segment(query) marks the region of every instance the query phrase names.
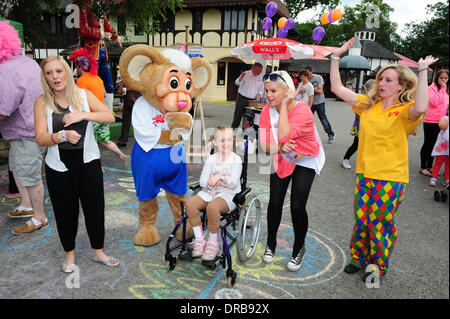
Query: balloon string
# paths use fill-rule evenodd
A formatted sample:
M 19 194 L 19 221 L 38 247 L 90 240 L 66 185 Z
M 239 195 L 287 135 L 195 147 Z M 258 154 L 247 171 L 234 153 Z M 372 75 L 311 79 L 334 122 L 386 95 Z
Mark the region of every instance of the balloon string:
M 328 27 L 325 31 L 325 33 L 321 40 L 316 43 L 315 45 L 319 45 L 320 43 L 323 39 L 331 26 L 331 22 Z

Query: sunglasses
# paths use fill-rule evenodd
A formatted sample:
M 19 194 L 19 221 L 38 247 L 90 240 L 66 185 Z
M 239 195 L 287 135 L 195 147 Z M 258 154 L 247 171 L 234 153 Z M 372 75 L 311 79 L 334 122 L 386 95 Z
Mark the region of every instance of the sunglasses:
M 285 79 L 279 74 L 275 73 L 266 73 L 263 77 L 263 81 L 266 81 L 268 79 L 273 82 L 274 81 L 275 81 L 279 78 L 285 82 L 286 83 Z

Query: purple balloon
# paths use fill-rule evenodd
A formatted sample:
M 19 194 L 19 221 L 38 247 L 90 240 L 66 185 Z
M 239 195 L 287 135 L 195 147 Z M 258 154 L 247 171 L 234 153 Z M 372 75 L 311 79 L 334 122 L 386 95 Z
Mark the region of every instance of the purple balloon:
M 295 21 L 293 18 L 289 18 L 286 22 L 285 27 L 283 27 L 287 30 L 288 30 L 292 29 L 294 27 L 296 22 Z
M 279 29 L 277 33 L 277 37 L 280 38 L 285 38 L 287 36 L 288 32 L 289 31 L 284 28 L 281 29 Z
M 328 19 L 330 23 L 334 23 L 335 21 L 334 19 L 333 21 L 332 15 L 333 11 L 331 11 L 328 16 Z
M 326 33 L 324 28 L 320 26 L 318 27 L 317 27 L 313 30 L 313 34 L 312 34 L 314 41 L 318 42 L 321 41 L 325 34 Z
M 265 18 L 264 18 L 262 22 L 262 27 L 264 31 L 269 30 L 272 26 L 272 19 L 268 17 L 267 17 Z
M 277 5 L 275 2 L 269 2 L 266 6 L 265 13 L 266 11 L 266 16 L 270 18 L 274 16 L 278 10 Z

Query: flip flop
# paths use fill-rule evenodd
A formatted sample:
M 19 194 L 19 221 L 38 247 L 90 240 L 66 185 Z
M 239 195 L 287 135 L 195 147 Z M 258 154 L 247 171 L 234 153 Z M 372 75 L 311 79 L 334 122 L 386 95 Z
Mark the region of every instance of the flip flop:
M 62 271 L 66 273 L 73 273 L 75 269 L 75 264 L 73 263 L 64 263 L 62 266 Z
M 426 169 L 423 169 L 419 170 L 419 173 L 425 176 L 430 177 L 432 176 L 432 173 Z
M 115 257 L 111 257 L 107 260 L 102 259 L 98 257 L 94 256 L 93 259 L 96 262 L 101 263 L 107 266 L 111 267 L 115 267 L 119 265 L 120 263 Z

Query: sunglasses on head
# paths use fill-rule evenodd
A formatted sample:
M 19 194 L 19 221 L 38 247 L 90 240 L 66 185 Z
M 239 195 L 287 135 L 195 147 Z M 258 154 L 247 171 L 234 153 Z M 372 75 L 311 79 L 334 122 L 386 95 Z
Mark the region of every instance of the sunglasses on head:
M 273 82 L 274 81 L 275 81 L 279 78 L 285 82 L 286 83 L 285 79 L 279 74 L 277 73 L 268 73 L 263 76 L 263 81 L 266 81 L 268 79 Z

